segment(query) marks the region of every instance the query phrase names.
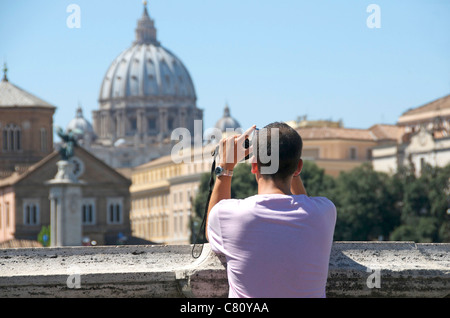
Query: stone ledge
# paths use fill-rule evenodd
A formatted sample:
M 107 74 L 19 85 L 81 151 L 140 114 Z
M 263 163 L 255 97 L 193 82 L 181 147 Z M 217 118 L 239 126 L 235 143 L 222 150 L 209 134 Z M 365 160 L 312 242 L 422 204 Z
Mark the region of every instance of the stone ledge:
M 139 297 L 172 298 L 184 297 L 195 298 L 227 298 L 228 290 L 226 272 L 222 259 L 218 258 L 210 249 L 209 244 L 205 244 L 201 255 L 198 259 L 192 258 L 192 246 L 131 246 L 10 249 L 0 250 L 0 297 L 123 297 L 134 298 Z M 333 246 L 330 262 L 327 290 L 327 297 L 450 297 L 450 244 L 417 244 L 410 242 L 335 242 Z M 379 280 L 380 286 L 367 287 Z

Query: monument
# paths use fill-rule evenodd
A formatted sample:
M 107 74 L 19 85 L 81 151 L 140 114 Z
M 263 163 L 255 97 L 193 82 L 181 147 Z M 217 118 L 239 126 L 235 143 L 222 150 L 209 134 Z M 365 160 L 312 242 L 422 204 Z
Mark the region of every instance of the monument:
M 56 132 L 63 142 L 59 152 L 62 159 L 57 162 L 58 171 L 54 178 L 45 183 L 50 186 L 49 194 L 50 204 L 50 234 L 50 247 L 71 246 L 82 246 L 82 223 L 81 206 L 82 192 L 81 188 L 83 183 L 79 181 L 73 172 L 74 167 L 70 160 L 74 154 L 74 150 L 77 145 L 76 134 L 72 131 L 65 132 L 59 127 Z

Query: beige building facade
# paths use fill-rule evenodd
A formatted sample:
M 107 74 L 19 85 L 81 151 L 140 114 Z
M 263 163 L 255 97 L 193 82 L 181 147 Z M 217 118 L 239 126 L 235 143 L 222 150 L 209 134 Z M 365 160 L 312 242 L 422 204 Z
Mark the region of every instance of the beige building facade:
M 394 144 L 381 145 L 373 149 L 373 155 L 372 162 L 375 170 L 392 174 L 396 172 L 402 167 L 411 167 L 419 176 L 423 165 L 428 164 L 435 166 L 444 166 L 450 163 L 450 94 L 424 105 L 409 110 L 400 116 L 397 124 L 402 130 L 402 135 L 398 142 Z
M 132 169 L 131 176 L 132 185 L 130 189 L 131 197 L 131 210 L 130 217 L 133 236 L 159 243 L 170 244 L 190 244 L 191 234 L 191 218 L 193 214 L 193 202 L 197 193 L 201 178 L 203 174 L 210 171 L 212 162 L 211 147 L 201 148 L 192 148 L 191 153 L 186 155 L 178 154 L 176 156 L 168 155 Z
M 364 163 L 371 162 L 373 148 L 382 145 L 390 145 L 395 144 L 400 137 L 402 128 L 391 125 L 375 125 L 367 129 L 353 129 L 326 125 L 321 127 L 314 126 L 312 127 L 296 128 L 303 140 L 303 152 L 302 156 L 304 160 L 310 160 L 315 162 L 320 168 L 324 169 L 326 174 L 336 177 L 342 172 L 349 171 Z

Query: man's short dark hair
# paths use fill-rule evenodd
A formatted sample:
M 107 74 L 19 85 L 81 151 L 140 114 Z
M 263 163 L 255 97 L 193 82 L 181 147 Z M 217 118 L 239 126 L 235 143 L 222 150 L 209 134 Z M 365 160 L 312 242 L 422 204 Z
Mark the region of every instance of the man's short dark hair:
M 272 143 L 277 141 L 272 140 L 272 129 L 278 129 L 279 159 L 278 157 L 279 163 L 278 171 L 273 174 L 268 174 L 260 173 L 265 178 L 271 178 L 275 180 L 284 180 L 288 177 L 294 174 L 298 166 L 298 163 L 301 157 L 303 144 L 302 139 L 298 132 L 287 124 L 280 122 L 275 122 L 263 127 L 267 132 L 267 138 L 265 138 L 265 132 L 263 133 L 257 134 L 257 148 L 264 147 L 267 149 L 267 157 L 271 156 Z M 259 154 L 257 155 L 257 161 L 258 169 L 261 173 L 261 167 L 270 166 L 272 162 L 265 163 L 261 162 Z

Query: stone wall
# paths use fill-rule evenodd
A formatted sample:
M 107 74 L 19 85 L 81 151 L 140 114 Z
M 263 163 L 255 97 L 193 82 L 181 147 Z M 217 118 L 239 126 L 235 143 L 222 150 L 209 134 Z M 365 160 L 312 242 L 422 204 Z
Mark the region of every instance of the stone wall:
M 227 298 L 228 289 L 226 271 L 221 259 L 211 251 L 209 245 L 205 244 L 198 259 L 192 258 L 192 246 L 132 246 L 11 249 L 0 250 L 0 297 L 50 297 L 54 298 L 77 297 L 119 297 L 134 298 L 141 297 L 164 298 Z M 326 297 L 450 297 L 450 244 L 417 244 L 409 242 L 335 242 L 332 248 Z M 202 249 L 201 245 L 195 249 Z

